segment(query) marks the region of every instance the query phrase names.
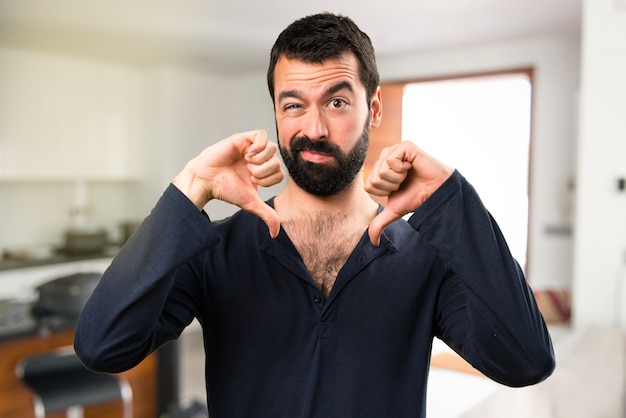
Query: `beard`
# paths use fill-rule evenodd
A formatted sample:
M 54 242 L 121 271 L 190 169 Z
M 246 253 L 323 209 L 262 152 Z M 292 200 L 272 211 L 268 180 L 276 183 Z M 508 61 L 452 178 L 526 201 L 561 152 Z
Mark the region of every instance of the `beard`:
M 369 116 L 361 134 L 353 148 L 345 154 L 337 145 L 324 140 L 314 141 L 305 136 L 292 138 L 290 150 L 279 143 L 280 152 L 289 174 L 297 185 L 308 193 L 322 197 L 333 196 L 344 190 L 353 182 L 363 165 L 369 145 Z M 331 156 L 336 160 L 332 163 L 312 163 L 304 160 L 299 153 L 304 150 L 308 150 L 323 153 Z

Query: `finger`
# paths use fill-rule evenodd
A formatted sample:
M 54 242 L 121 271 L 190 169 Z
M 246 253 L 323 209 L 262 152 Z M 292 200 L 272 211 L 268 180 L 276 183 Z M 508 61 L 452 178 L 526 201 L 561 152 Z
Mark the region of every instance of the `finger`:
M 274 209 L 258 198 L 246 205 L 241 208 L 259 217 L 268 226 L 269 233 L 272 238 L 276 238 L 280 231 L 280 223 L 278 215 Z
M 403 215 L 398 214 L 386 208 L 371 221 L 368 229 L 368 233 L 371 243 L 377 247 L 380 243 L 380 238 L 385 228 L 390 224 L 401 217 Z
M 281 182 L 284 178 L 284 174 L 279 159 L 273 154 L 271 158 L 260 164 L 249 163 L 247 166 L 250 173 L 255 180 L 256 183 L 264 187 L 268 187 Z
M 391 171 L 398 173 L 402 173 L 407 171 L 412 167 L 411 162 L 406 158 L 408 158 L 406 150 L 398 150 L 398 154 L 388 156 L 386 162 Z
M 374 164 L 371 172 L 366 183 L 373 190 L 368 190 L 370 193 L 383 196 L 390 192 L 398 189 L 400 185 L 405 179 L 411 167 L 411 163 L 405 160 L 405 152 L 400 145 L 390 147 L 387 147 L 382 150 L 380 155 Z
M 278 159 L 277 151 L 278 147 L 275 143 L 262 136 L 260 140 L 258 135 L 254 140 L 254 143 L 251 144 L 244 157 L 251 171 L 255 171 L 255 176 L 264 177 L 263 173 L 280 171 L 280 162 Z M 254 168 L 258 165 L 258 169 Z
M 400 171 L 396 171 L 386 164 L 380 164 L 376 172 L 371 173 L 366 184 L 366 191 L 377 196 L 386 196 L 399 189 L 401 185 L 406 179 L 408 172 L 405 165 L 400 165 L 396 168 Z
M 263 157 L 263 153 L 269 145 L 273 145 L 272 141 L 268 141 L 266 132 L 263 130 L 258 130 L 254 131 L 251 131 L 247 133 L 249 136 L 249 143 L 245 151 L 245 156 L 247 160 L 252 160 L 261 153 L 261 160 Z M 275 149 L 271 149 L 267 158 L 274 153 Z
M 267 137 L 264 130 L 252 130 L 250 131 L 235 133 L 228 137 L 226 142 L 232 144 L 237 148 L 241 155 L 251 151 L 256 154 L 261 147 L 262 139 Z
M 380 196 L 384 196 L 376 185 L 380 182 L 379 177 L 380 166 L 383 160 L 384 159 L 380 158 L 375 161 L 371 171 L 367 178 L 365 182 L 365 190 L 369 193 Z
M 406 171 L 403 166 L 398 166 L 395 168 L 387 164 L 385 164 L 383 169 L 382 167 L 377 174 L 380 179 L 386 182 L 399 184 L 405 179 L 406 175 Z
M 370 180 L 365 187 L 366 192 L 375 196 L 385 197 L 392 193 L 392 192 L 397 190 L 399 186 L 397 184 L 387 183 L 383 183 L 379 181 L 374 181 Z
M 282 182 L 285 177 L 284 173 L 281 168 L 279 171 L 272 172 L 266 176 L 258 177 L 253 177 L 255 183 L 261 186 L 265 187 L 269 187 L 273 186 Z

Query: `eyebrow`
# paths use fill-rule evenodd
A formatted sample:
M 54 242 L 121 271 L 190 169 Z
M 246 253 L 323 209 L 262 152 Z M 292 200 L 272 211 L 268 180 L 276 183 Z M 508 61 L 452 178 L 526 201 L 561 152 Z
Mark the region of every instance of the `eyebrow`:
M 351 92 L 354 92 L 354 89 L 351 83 L 347 81 L 341 81 L 331 86 L 325 91 L 324 96 L 332 95 L 340 91 L 345 89 Z M 280 93 L 278 97 L 278 101 L 280 102 L 285 99 L 290 98 L 294 98 L 298 99 L 303 100 L 302 94 L 297 90 L 285 90 Z

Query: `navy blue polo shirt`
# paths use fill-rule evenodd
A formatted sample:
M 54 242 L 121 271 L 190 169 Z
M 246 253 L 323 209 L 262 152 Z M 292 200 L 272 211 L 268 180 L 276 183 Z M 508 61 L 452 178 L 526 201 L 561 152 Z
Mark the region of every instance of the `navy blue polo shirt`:
M 457 172 L 407 220 L 398 220 L 385 229 L 380 246 L 372 246 L 366 232 L 337 276 L 328 299 L 316 287 L 295 247 L 282 229 L 277 239 L 270 239 L 266 225 L 257 217 L 242 210 L 223 222 L 213 223 L 172 185 L 105 273 L 78 321 L 75 348 L 87 366 L 99 371 L 121 371 L 135 365 L 162 344 L 177 337 L 195 317 L 202 325 L 205 345 L 207 398 L 211 417 L 424 417 L 429 360 L 433 336 L 439 337 L 490 378 L 512 387 L 536 383 L 546 378 L 555 367 L 550 337 L 520 268 L 511 255 L 499 229 L 466 180 Z

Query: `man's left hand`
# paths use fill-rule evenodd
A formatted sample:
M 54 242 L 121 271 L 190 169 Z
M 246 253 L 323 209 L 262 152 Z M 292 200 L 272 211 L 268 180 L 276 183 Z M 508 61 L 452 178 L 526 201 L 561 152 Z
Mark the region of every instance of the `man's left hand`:
M 422 205 L 452 174 L 454 169 L 443 164 L 422 150 L 415 143 L 405 141 L 397 145 L 384 149 L 375 164 L 365 184 L 365 190 L 372 195 L 383 197 L 387 197 L 387 203 L 383 211 L 372 220 L 369 226 L 369 236 L 372 244 L 379 245 L 382 233 L 386 226 L 405 215 L 414 211 Z

